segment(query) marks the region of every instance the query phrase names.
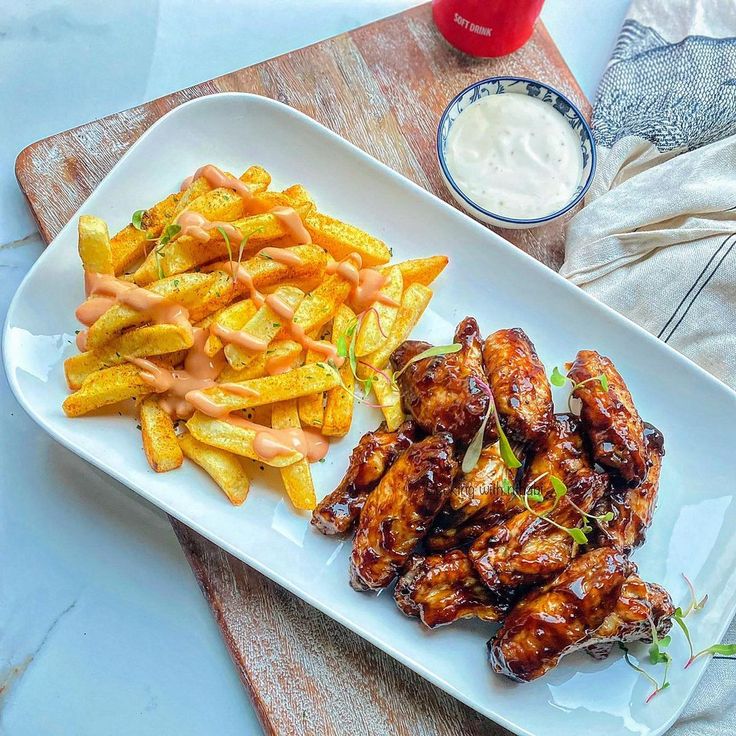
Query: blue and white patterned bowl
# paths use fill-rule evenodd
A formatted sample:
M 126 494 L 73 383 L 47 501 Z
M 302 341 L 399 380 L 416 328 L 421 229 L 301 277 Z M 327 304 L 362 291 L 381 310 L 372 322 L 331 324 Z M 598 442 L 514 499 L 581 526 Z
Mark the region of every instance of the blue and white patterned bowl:
M 581 112 L 565 95 L 548 85 L 538 81 L 520 77 L 503 76 L 490 78 L 477 82 L 460 92 L 448 105 L 440 119 L 437 136 L 437 154 L 441 172 L 448 189 L 459 205 L 475 218 L 495 226 L 514 229 L 531 228 L 547 223 L 571 210 L 584 196 L 592 182 L 596 167 L 596 154 L 591 131 Z M 487 96 L 508 93 L 529 95 L 552 106 L 567 122 L 580 139 L 583 167 L 578 187 L 568 203 L 563 207 L 542 217 L 530 219 L 514 219 L 488 211 L 476 203 L 457 185 L 449 171 L 446 162 L 447 139 L 453 123 L 466 108 Z

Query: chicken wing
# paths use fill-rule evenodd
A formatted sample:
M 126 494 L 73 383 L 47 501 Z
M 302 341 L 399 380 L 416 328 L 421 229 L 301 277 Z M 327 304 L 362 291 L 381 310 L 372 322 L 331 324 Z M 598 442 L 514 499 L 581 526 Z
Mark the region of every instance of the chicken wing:
M 448 498 L 458 467 L 454 454 L 454 440 L 450 434 L 443 433 L 430 436 L 412 445 L 400 455 L 365 501 L 359 520 L 352 550 L 350 572 L 351 585 L 357 590 L 386 587 L 392 581 L 428 530 L 436 515 Z
M 531 341 L 522 329 L 515 328 L 499 330 L 488 337 L 483 346 L 483 357 L 488 378 L 498 412 L 510 437 L 523 442 L 535 443 L 542 439 L 553 423 L 554 411 L 551 388 L 543 366 Z
M 563 656 L 575 650 L 617 639 L 647 638 L 647 630 L 641 621 L 648 621 L 647 615 L 652 617 L 653 625 L 664 635 L 671 625 L 672 605 L 668 595 L 658 586 L 647 586 L 635 575 L 636 567 L 623 555 L 612 548 L 598 548 L 578 557 L 556 578 L 546 585 L 529 593 L 512 609 L 494 638 L 488 643 L 490 664 L 495 671 L 516 680 L 526 682 L 538 678 L 555 666 Z
M 485 531 L 471 545 L 469 555 L 482 579 L 502 599 L 513 598 L 521 588 L 544 581 L 561 572 L 578 552 L 578 545 L 563 528 L 579 527 L 583 520 L 581 512 L 589 513 L 608 490 L 608 476 L 596 472 L 587 455 L 577 419 L 570 414 L 556 415 L 553 427 L 531 459 L 524 473 L 519 494 L 534 490 L 541 495 L 542 501 L 527 500 L 529 507 Z M 567 494 L 557 500 L 551 484 L 551 475 L 559 478 L 567 486 Z
M 567 375 L 576 385 L 572 395 L 582 401 L 581 418 L 584 430 L 589 440 L 594 458 L 601 465 L 617 473 L 627 484 L 636 485 L 644 479 L 647 469 L 647 459 L 643 424 L 626 384 L 612 362 L 595 351 L 585 350 L 579 352 Z M 605 376 L 607 386 L 602 385 L 599 376 Z
M 487 588 L 479 578 L 466 554 L 459 550 L 453 550 L 443 555 L 417 556 L 410 558 L 405 571 L 399 579 L 394 592 L 394 597 L 399 608 L 408 616 L 418 616 L 425 625 L 431 628 L 451 623 L 462 618 L 476 617 L 488 621 L 500 621 L 508 608 L 493 601 Z
M 473 540 L 473 532 L 478 529 L 476 536 L 483 530 L 513 513 L 523 509 L 523 503 L 515 496 L 504 492 L 504 481 L 514 484 L 516 471 L 508 468 L 501 458 L 498 442 L 483 448 L 478 462 L 473 470 L 458 477 L 447 503 L 438 516 L 426 541 L 427 547 L 432 550 L 447 550 Z
M 336 489 L 319 503 L 313 512 L 311 523 L 324 534 L 330 535 L 343 534 L 348 532 L 358 517 L 368 495 L 375 487 L 396 458 L 417 438 L 418 432 L 416 424 L 409 419 L 393 432 L 389 432 L 384 422 L 377 430 L 365 434 L 352 452 L 347 472 Z
M 604 500 L 605 507 L 601 508 L 599 514 L 609 510 L 615 515 L 610 522 L 598 521 L 600 531 L 598 543 L 602 545 L 612 545 L 627 554 L 643 543 L 647 529 L 650 525 L 656 504 L 660 474 L 664 452 L 664 437 L 652 424 L 644 423 L 644 430 L 648 468 L 645 478 L 640 484 L 634 487 L 615 488 L 610 497 Z
M 482 389 L 486 382 L 482 361 L 480 332 L 476 320 L 467 316 L 458 326 L 455 333 L 454 342 L 463 346 L 459 352 L 427 358 L 410 364 L 412 359 L 432 346 L 424 342 L 406 341 L 393 352 L 391 361 L 396 371 L 402 371 L 398 381 L 404 407 L 426 433 L 449 432 L 461 444 L 468 444 L 478 431 L 488 410 L 490 399 L 487 392 Z M 489 443 L 497 440 L 494 422 L 488 422 L 485 436 Z
M 655 626 L 658 638 L 664 637 L 672 625 L 672 615 L 675 609 L 668 592 L 658 584 L 645 582 L 635 573 L 627 578 L 622 587 L 614 609 L 604 620 L 600 627 L 591 634 L 588 643 L 585 647 L 586 652 L 597 659 L 603 659 L 609 654 L 615 642 L 651 641 L 652 624 Z

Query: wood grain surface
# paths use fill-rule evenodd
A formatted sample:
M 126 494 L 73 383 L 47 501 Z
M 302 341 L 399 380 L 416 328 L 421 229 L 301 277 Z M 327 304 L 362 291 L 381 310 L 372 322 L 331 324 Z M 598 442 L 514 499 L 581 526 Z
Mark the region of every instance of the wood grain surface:
M 588 115 L 590 107 L 541 22 L 529 43 L 515 54 L 496 60 L 476 60 L 452 50 L 434 29 L 428 4 L 317 44 L 207 82 L 37 142 L 19 154 L 16 175 L 46 242 L 54 237 L 130 145 L 159 117 L 188 99 L 224 91 L 246 91 L 269 96 L 301 110 L 420 185 L 449 201 L 436 164 L 434 142 L 439 116 L 450 99 L 465 86 L 487 76 L 511 74 L 536 78 L 561 89 Z M 248 690 L 267 734 L 316 734 L 333 736 L 477 736 L 507 733 L 337 624 L 172 518 L 173 528 L 218 622 L 242 680 Z M 562 261 L 564 222 L 534 230 L 498 231 L 525 251 L 555 269 Z M 449 255 L 459 244 L 447 243 L 444 248 Z

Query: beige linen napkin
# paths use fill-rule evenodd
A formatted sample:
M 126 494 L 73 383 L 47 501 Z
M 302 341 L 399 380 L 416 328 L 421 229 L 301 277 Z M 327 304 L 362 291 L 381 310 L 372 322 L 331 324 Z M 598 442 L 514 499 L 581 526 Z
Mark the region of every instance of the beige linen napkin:
M 634 0 L 600 87 L 592 116 L 599 168 L 583 208 L 569 223 L 562 275 L 639 324 L 736 389 L 736 0 Z M 736 733 L 736 660 L 713 660 L 697 692 L 670 733 L 679 736 L 705 736 Z M 732 623 L 725 641 L 736 642 L 736 623 Z

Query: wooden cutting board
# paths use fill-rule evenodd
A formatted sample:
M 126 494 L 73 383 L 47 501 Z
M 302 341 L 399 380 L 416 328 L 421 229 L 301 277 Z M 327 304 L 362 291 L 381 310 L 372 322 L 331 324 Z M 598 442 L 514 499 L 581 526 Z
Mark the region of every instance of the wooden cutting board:
M 17 157 L 16 174 L 44 239 L 49 243 L 126 150 L 156 119 L 188 99 L 223 91 L 245 91 L 269 96 L 303 111 L 415 182 L 450 202 L 435 161 L 434 142 L 439 115 L 455 92 L 486 76 L 509 74 L 533 77 L 552 84 L 569 96 L 588 115 L 591 109 L 541 21 L 528 45 L 514 54 L 498 60 L 477 60 L 460 54 L 447 45 L 434 28 L 428 4 L 339 36 L 48 138 L 29 146 Z M 476 736 L 506 733 L 347 630 L 173 519 L 172 526 L 217 620 L 241 678 L 249 692 L 267 735 Z M 545 264 L 557 269 L 563 256 L 563 223 L 529 231 L 502 231 L 502 235 Z M 439 248 L 450 255 L 461 244 L 445 243 Z

